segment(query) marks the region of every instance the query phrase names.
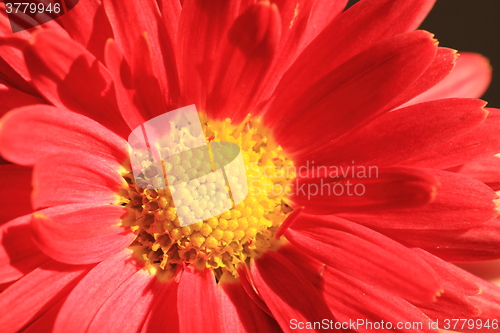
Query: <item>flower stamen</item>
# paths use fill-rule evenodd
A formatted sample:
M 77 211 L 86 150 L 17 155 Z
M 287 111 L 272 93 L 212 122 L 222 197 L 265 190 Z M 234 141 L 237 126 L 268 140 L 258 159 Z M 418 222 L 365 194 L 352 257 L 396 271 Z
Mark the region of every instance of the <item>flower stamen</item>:
M 140 187 L 130 170 L 123 175 L 129 186 L 123 199 L 129 209 L 129 213 L 122 224 L 129 227 L 138 236 L 130 247 L 145 263 L 145 268 L 152 273 L 169 278 L 174 277 L 177 265 L 194 265 L 199 268 L 207 267 L 213 270 L 218 278 L 227 272 L 237 277 L 236 270 L 238 266 L 270 249 L 278 247 L 285 240 L 273 237 L 291 209 L 285 204 L 286 194 L 284 190 L 294 177 L 293 171 L 288 174 L 283 172 L 284 168 L 293 166 L 293 162 L 286 156 L 281 147 L 273 143 L 268 132 L 259 122 L 248 115 L 243 122 L 236 126 L 228 119 L 221 121 L 211 121 L 202 115 L 202 121 L 205 136 L 209 142 L 228 142 L 240 146 L 244 163 L 248 186 L 248 194 L 245 199 L 232 208 L 218 215 L 193 224 L 183 226 L 178 217 L 178 210 L 186 207 L 175 207 L 171 192 L 168 187 L 164 189 L 155 189 L 152 183 L 155 171 L 149 167 L 143 169 Z M 218 203 L 211 172 L 191 181 L 188 186 L 196 186 L 196 192 L 182 198 L 183 204 L 188 205 L 197 217 L 203 217 L 203 211 Z M 179 171 L 178 177 L 182 177 L 182 173 L 190 174 L 189 179 L 193 179 L 192 174 L 196 175 L 196 170 L 183 159 L 177 159 L 167 166 L 162 160 L 163 175 L 173 171 Z M 211 158 L 211 171 L 218 169 Z M 231 191 L 226 183 L 227 191 Z

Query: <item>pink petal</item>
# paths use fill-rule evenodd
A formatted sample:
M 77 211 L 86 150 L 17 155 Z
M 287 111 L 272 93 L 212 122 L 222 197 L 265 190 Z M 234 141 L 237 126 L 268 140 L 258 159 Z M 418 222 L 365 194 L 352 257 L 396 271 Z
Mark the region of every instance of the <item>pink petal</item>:
M 33 240 L 43 253 L 58 261 L 71 264 L 85 264 L 98 262 L 106 259 L 125 249 L 135 239 L 135 235 L 127 228 L 120 225 L 121 219 L 126 213 L 126 209 L 122 206 L 87 204 L 70 204 L 72 205 L 58 206 L 35 213 L 32 220 Z
M 201 271 L 191 266 L 187 266 L 181 276 L 178 288 L 177 304 L 177 308 L 179 315 L 180 332 L 194 332 L 198 331 L 200 327 L 203 327 L 203 331 L 209 333 L 216 333 L 221 331 L 220 310 L 217 306 L 217 290 L 213 273 L 208 268 Z
M 90 324 L 103 305 L 118 288 L 131 276 L 139 269 L 131 260 L 133 253 L 129 250 L 126 250 L 100 263 L 91 270 L 78 284 L 70 293 L 64 303 L 60 311 L 54 326 L 53 332 L 86 332 Z
M 3 125 L 0 131 L 0 151 L 3 156 L 17 164 L 26 165 L 33 165 L 39 158 L 53 154 L 63 155 L 69 152 L 80 151 L 85 152 L 96 157 L 114 160 L 120 163 L 128 159 L 128 155 L 125 141 L 95 121 L 78 114 L 53 107 L 40 105 L 15 110 L 8 113 L 3 119 Z
M 39 160 L 34 169 L 33 177 L 33 181 L 35 188 L 32 198 L 35 209 L 67 204 L 74 203 L 86 203 L 119 204 L 119 197 L 118 193 L 120 188 L 128 188 L 128 185 L 119 172 L 123 167 L 114 161 L 105 159 L 101 159 L 89 154 L 80 152 L 75 152 L 62 155 L 51 155 Z
M 121 284 L 105 302 L 93 319 L 87 331 L 97 333 L 114 331 L 118 326 L 121 332 L 128 333 L 137 332 L 141 329 L 142 325 L 148 314 L 150 308 L 158 291 L 160 290 L 162 283 L 157 280 L 155 276 L 144 270 L 139 270 Z
M 4 311 L 0 317 L 0 331 L 7 333 L 12 332 L 16 332 L 29 323 L 41 316 L 59 301 L 67 295 L 91 268 L 93 266 L 71 266 L 53 261 L 49 261 L 41 267 L 36 269 L 9 287 L 0 294 L 0 308 L 5 309 L 9 309 L 9 311 Z

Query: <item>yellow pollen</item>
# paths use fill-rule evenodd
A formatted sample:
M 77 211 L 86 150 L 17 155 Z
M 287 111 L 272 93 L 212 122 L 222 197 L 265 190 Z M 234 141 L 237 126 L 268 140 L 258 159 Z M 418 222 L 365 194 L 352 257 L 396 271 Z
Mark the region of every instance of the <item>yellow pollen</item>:
M 167 279 L 175 275 L 177 268 L 186 265 L 194 265 L 198 268 L 208 267 L 213 270 L 218 279 L 225 273 L 230 273 L 237 278 L 237 266 L 242 264 L 270 249 L 276 249 L 284 242 L 284 238 L 277 240 L 273 237 L 291 209 L 286 204 L 286 190 L 294 176 L 293 171 L 293 162 L 287 158 L 281 147 L 273 143 L 269 133 L 258 121 L 249 116 L 238 125 L 233 125 L 230 119 L 219 121 L 208 120 L 205 115 L 200 115 L 206 140 L 212 142 L 227 142 L 239 146 L 244 161 L 248 193 L 244 199 L 236 205 L 231 197 L 232 208 L 214 217 L 210 217 L 208 212 L 222 205 L 223 198 L 219 198 L 215 186 L 216 181 L 212 172 L 222 167 L 216 158 L 211 158 L 211 165 L 203 166 L 199 162 L 202 157 L 197 150 L 185 151 L 166 162 L 162 162 L 161 168 L 166 176 L 165 181 L 170 184 L 170 174 L 180 181 L 191 181 L 184 192 L 179 194 L 183 205 L 176 209 L 170 188 L 155 190 L 155 176 L 160 171 L 149 165 L 144 165 L 140 178 L 134 177 L 130 167 L 123 175 L 128 184 L 128 188 L 119 192 L 130 213 L 123 219 L 122 224 L 129 227 L 138 236 L 130 247 L 145 264 L 145 269 Z M 183 226 L 179 219 L 184 210 L 191 210 L 195 218 L 204 220 L 189 225 Z M 190 191 L 189 186 L 196 187 L 196 191 Z M 226 183 L 227 192 L 232 191 Z M 227 177 L 234 177 L 229 172 Z M 218 154 L 212 150 L 210 154 Z

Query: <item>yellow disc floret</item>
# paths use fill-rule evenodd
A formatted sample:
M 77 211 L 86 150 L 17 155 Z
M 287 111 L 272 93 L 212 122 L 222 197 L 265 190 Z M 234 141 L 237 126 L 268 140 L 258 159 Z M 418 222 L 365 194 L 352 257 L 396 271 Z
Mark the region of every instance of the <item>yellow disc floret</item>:
M 273 143 L 267 130 L 249 116 L 240 125 L 232 125 L 230 118 L 223 121 L 212 121 L 201 115 L 206 141 L 213 143 L 228 143 L 240 149 L 244 164 L 247 184 L 238 187 L 218 184 L 213 172 L 224 166 L 224 151 L 213 150 L 207 166 L 203 166 L 203 152 L 195 150 L 184 151 L 158 166 L 144 164 L 140 179 L 130 171 L 123 175 L 129 185 L 123 196 L 123 201 L 129 209 L 129 214 L 122 222 L 138 235 L 131 248 L 145 263 L 145 268 L 155 274 L 167 278 L 174 274 L 178 265 L 194 265 L 199 268 L 207 267 L 213 270 L 218 278 L 227 271 L 237 277 L 236 269 L 238 265 L 258 256 L 267 250 L 278 247 L 283 240 L 276 240 L 274 235 L 290 210 L 286 205 L 286 188 L 294 176 L 292 161 L 287 158 L 281 147 Z M 181 184 L 174 190 L 168 186 L 164 189 L 154 189 L 158 169 L 163 169 L 166 184 Z M 226 176 L 226 182 L 238 182 L 237 176 L 242 174 L 237 166 L 232 166 Z M 182 216 L 189 216 L 200 221 L 184 226 Z M 225 186 L 231 197 L 217 192 L 217 186 Z M 244 188 L 248 194 L 239 200 L 234 199 L 236 195 L 242 195 Z M 223 213 L 211 216 L 214 211 Z M 229 153 L 234 156 L 233 147 Z

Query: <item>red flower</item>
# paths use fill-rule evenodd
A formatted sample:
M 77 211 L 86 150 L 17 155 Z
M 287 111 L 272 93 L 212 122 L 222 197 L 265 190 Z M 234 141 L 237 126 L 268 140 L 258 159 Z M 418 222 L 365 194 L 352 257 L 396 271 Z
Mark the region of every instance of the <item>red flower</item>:
M 80 2 L 71 12 L 30 32 L 4 36 L 0 41 L 2 112 L 10 110 L 0 122 L 0 153 L 13 164 L 2 165 L 0 282 L 5 289 L 0 295 L 0 324 L 1 332 L 27 331 L 266 332 L 329 328 L 367 332 L 382 329 L 389 331 L 435 331 L 439 328 L 462 331 L 498 331 L 500 289 L 448 263 L 500 259 L 500 236 L 496 205 L 500 143 L 497 133 L 500 112 L 477 99 L 489 83 L 490 69 L 483 57 L 467 53 L 457 59 L 455 51 L 437 46 L 430 33 L 415 30 L 434 3 L 430 0 L 364 0 L 341 14 L 346 1 L 211 1 L 185 0 L 126 2 L 89 0 Z M 245 201 L 219 216 L 185 227 L 180 226 L 170 192 L 153 188 L 151 179 L 159 170 L 145 164 L 140 184 L 130 171 L 127 137 L 133 128 L 163 113 L 192 103 L 197 105 L 207 139 L 238 143 L 245 159 L 250 191 Z M 196 169 L 185 156 L 171 167 L 182 175 Z M 9 27 L 5 16 L 1 16 L 2 31 Z M 200 192 L 210 198 L 210 187 Z

